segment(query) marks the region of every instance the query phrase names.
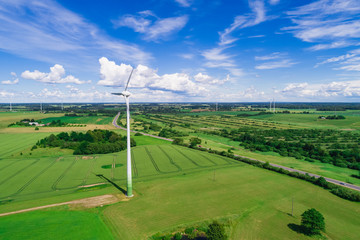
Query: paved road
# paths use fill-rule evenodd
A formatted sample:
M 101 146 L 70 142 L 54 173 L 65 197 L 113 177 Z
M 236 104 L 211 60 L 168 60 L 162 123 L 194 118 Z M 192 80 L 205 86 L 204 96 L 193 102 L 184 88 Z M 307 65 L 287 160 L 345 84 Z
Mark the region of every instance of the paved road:
M 338 185 L 352 189 L 358 191 L 360 191 L 360 187 L 352 184 L 347 183 L 337 180 L 325 177 L 324 177 L 327 181 Z M 322 176 L 306 172 L 288 167 L 270 163 L 270 165 L 276 167 L 293 172 L 297 172 L 303 174 L 308 174 L 317 178 L 321 177 Z M 120 126 L 117 125 L 117 120 L 120 115 L 120 111 L 115 117 L 113 121 L 113 124 L 115 127 L 125 130 L 127 129 Z M 152 137 L 169 141 L 174 141 L 171 139 L 165 138 L 149 134 L 145 133 L 139 132 L 140 133 L 144 135 Z M 259 160 L 243 156 L 239 155 L 234 155 L 236 156 L 252 160 L 262 162 L 264 163 L 264 161 Z M 223 144 L 221 144 L 229 147 L 233 147 L 233 146 Z M 131 132 L 138 132 L 138 131 L 131 130 Z

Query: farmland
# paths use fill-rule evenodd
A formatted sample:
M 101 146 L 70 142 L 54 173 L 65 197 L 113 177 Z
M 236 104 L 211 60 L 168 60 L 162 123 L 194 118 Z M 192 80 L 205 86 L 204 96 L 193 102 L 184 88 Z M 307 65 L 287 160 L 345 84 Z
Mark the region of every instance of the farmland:
M 96 175 L 101 175 L 118 183 L 124 185 L 126 177 L 126 168 L 124 167 L 126 159 L 126 152 L 124 151 L 117 154 L 95 155 L 87 157 L 71 156 L 41 158 L 31 157 L 26 157 L 19 159 L 7 159 L 5 158 L 0 161 L 0 201 L 12 201 L 33 199 L 39 196 L 46 197 L 60 194 L 63 190 L 66 194 L 70 191 L 76 191 L 79 187 L 104 182 L 104 180 Z M 145 179 L 163 177 L 167 175 L 180 174 L 211 168 L 227 167 L 239 163 L 235 161 L 219 156 L 215 156 L 193 150 L 171 145 L 158 145 L 154 146 L 144 145 L 133 149 L 133 169 L 134 181 Z M 121 165 L 122 166 L 114 169 L 104 168 L 102 167 L 113 163 Z M 37 150 L 33 150 L 35 156 Z
M 62 113 L 39 113 L 26 111 L 15 113 L 0 113 L 1 122 L 9 123 L 23 119 L 27 116 L 47 122 L 58 120 L 87 127 L 44 127 L 37 131 L 32 127 L 7 127 L 7 123 L 1 125 L 0 134 L 1 145 L 0 174 L 0 213 L 4 213 L 29 208 L 108 194 L 118 197 L 118 201 L 107 206 L 99 205 L 94 208 L 79 205 L 64 205 L 42 210 L 0 217 L 0 234 L 7 239 L 42 239 L 47 235 L 54 239 L 83 238 L 92 239 L 146 239 L 157 233 L 171 233 L 187 226 L 208 223 L 215 219 L 227 223 L 227 232 L 230 239 L 313 239 L 303 234 L 295 231 L 290 227 L 300 224 L 301 213 L 310 208 L 316 208 L 324 215 L 326 222 L 326 232 L 322 237 L 330 239 L 357 239 L 359 204 L 342 199 L 319 187 L 298 179 L 259 168 L 226 157 L 171 144 L 171 142 L 132 133 L 137 146 L 132 148 L 132 169 L 135 197 L 127 200 L 124 195 L 126 183 L 126 151 L 107 154 L 74 155 L 71 149 L 45 148 L 30 149 L 36 142 L 52 133 L 78 131 L 84 132 L 95 129 L 108 129 L 124 136 L 126 132 L 110 125 L 113 118 L 100 114 L 96 116 L 81 112 L 74 116 L 66 116 Z M 323 113 L 265 114 L 261 111 L 230 111 L 218 112 L 144 113 L 137 111 L 133 114 L 132 128 L 158 136 L 162 129 L 173 129 L 163 134 L 183 134 L 181 138 L 187 143 L 194 137 L 201 138 L 201 147 L 232 153 L 299 169 L 359 185 L 360 180 L 350 176 L 358 174 L 357 170 L 340 167 L 318 161 L 311 162 L 273 152 L 251 151 L 232 138 L 221 134 L 239 129 L 258 129 L 260 133 L 271 130 L 281 133 L 291 130 L 296 132 L 305 129 L 331 130 L 338 139 L 328 144 L 356 144 L 358 137 L 356 110 L 349 113 L 344 120 L 317 120 Z M 311 141 L 308 137 L 301 135 L 302 141 Z M 294 204 L 293 217 L 291 211 L 292 200 Z M 123 113 L 121 121 L 125 125 Z

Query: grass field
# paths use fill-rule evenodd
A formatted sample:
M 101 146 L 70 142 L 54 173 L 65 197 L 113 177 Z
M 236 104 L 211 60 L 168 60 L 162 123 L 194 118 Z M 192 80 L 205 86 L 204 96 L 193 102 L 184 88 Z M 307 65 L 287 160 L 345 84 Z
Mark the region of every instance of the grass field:
M 330 113 L 323 112 L 325 113 L 307 114 L 276 114 L 253 116 L 249 117 L 249 119 L 264 120 L 285 124 L 291 124 L 299 127 L 308 128 L 336 129 L 349 129 L 360 130 L 360 123 L 359 112 L 350 114 L 344 114 L 347 119 L 335 120 L 319 120 L 318 117 L 321 116 L 334 115 L 334 112 Z
M 202 139 L 202 146 L 213 149 L 221 151 L 226 151 L 233 146 L 233 150 L 234 154 L 251 158 L 281 165 L 316 174 L 326 177 L 331 178 L 350 183 L 355 184 L 360 186 L 360 179 L 352 177 L 350 175 L 358 175 L 359 171 L 353 169 L 345 168 L 338 167 L 331 164 L 322 163 L 318 161 L 312 162 L 308 162 L 304 160 L 296 159 L 292 157 L 283 157 L 276 153 L 272 152 L 252 152 L 243 148 L 239 146 L 239 142 L 233 141 L 230 139 L 218 136 L 209 135 L 207 134 L 197 133 L 192 135 Z
M 7 239 L 17 240 L 30 239 L 36 239 L 40 240 L 47 239 L 100 239 L 109 240 L 114 239 L 110 231 L 105 224 L 98 213 L 94 212 L 76 211 L 68 211 L 65 209 L 58 209 L 60 210 L 40 211 L 9 216 L 5 218 L 0 218 L 0 239 Z
M 309 239 L 305 235 L 299 234 L 289 228 L 288 224 L 300 224 L 300 214 L 307 209 L 314 207 L 324 215 L 326 220 L 326 233 L 329 239 L 357 239 L 360 222 L 357 216 L 360 212 L 359 204 L 343 200 L 318 187 L 309 184 L 302 181 L 254 167 L 240 165 L 236 167 L 216 170 L 215 182 L 213 179 L 213 171 L 204 171 L 191 175 L 182 175 L 164 180 L 160 179 L 136 185 L 136 190 L 140 195 L 128 202 L 123 202 L 107 207 L 104 212 L 105 221 L 111 228 L 117 239 L 144 239 L 148 236 L 160 231 L 171 231 L 178 226 L 190 225 L 197 222 L 219 218 L 228 217 L 233 218 L 233 227 L 230 239 Z M 294 217 L 290 216 L 292 198 L 294 198 Z
M 134 190 L 135 198 L 107 206 L 90 209 L 75 209 L 65 206 L 8 216 L 0 217 L 0 239 L 146 239 L 157 232 L 171 232 L 177 228 L 215 219 L 231 219 L 229 234 L 231 239 L 315 239 L 296 232 L 290 228 L 289 224 L 299 224 L 302 212 L 309 208 L 316 208 L 324 215 L 326 224 L 325 236 L 329 239 L 358 239 L 360 204 L 344 200 L 319 187 L 306 182 L 270 171 L 253 167 L 224 157 L 173 145 L 166 141 L 145 136 L 136 136 L 132 135 L 137 143 L 137 147 L 132 148 L 132 157 Z M 73 156 L 71 150 L 59 149 L 42 149 L 30 150 L 36 141 L 56 131 L 51 127 L 48 132 L 0 133 L 0 213 L 76 199 L 106 194 L 123 194 L 116 187 L 125 188 L 126 180 L 126 151 L 111 154 L 87 156 Z M 285 158 L 272 153 L 261 153 L 246 151 L 239 147 L 238 143 L 226 138 L 200 133 L 190 133 L 203 139 L 203 146 L 226 151 L 229 147 L 223 144 L 236 146 L 234 153 L 315 173 L 345 181 L 349 181 L 348 174 L 358 172 L 325 164 L 311 163 L 291 158 Z M 236 116 L 239 112 L 227 112 L 230 118 L 220 118 L 210 113 L 197 113 L 160 119 L 162 127 L 171 122 L 178 123 L 177 129 L 185 131 L 181 123 L 193 121 L 197 127 L 207 123 L 213 127 L 219 126 L 223 122 L 229 127 L 234 128 L 243 124 L 267 128 L 286 128 L 292 120 L 287 118 L 289 114 L 268 115 L 277 119 L 263 119 L 258 116 L 254 116 L 247 120 Z M 110 125 L 112 118 L 99 120 L 99 116 L 80 119 L 72 118 L 75 124 L 84 124 L 101 127 Z M 18 113 L 0 113 L 0 120 L 11 121 L 27 118 Z M 290 125 L 295 127 L 316 126 L 308 118 L 308 123 L 304 120 L 302 125 L 295 121 Z M 107 183 L 104 187 L 86 188 L 81 187 L 98 183 Z M 346 124 L 357 124 L 350 114 Z M 294 216 L 290 216 L 292 198 L 294 202 Z M 45 121 L 59 120 L 58 116 L 53 116 Z M 332 127 L 342 129 L 344 125 L 337 123 Z M 75 128 L 59 128 L 60 130 L 69 131 Z M 111 180 L 116 186 L 112 185 L 101 176 Z M 356 184 L 360 184 L 359 180 L 349 179 Z M 120 134 L 125 135 L 125 131 L 117 129 Z M 190 117 L 199 114 L 199 119 Z M 39 113 L 33 113 L 36 120 Z M 115 162 L 116 168 L 109 168 Z
M 61 122 L 69 123 L 74 124 L 89 124 L 106 125 L 111 124 L 113 117 L 111 117 L 99 115 L 100 116 L 77 116 L 73 117 L 69 116 L 53 117 L 50 117 L 42 119 L 42 122 L 46 124 L 54 120 L 57 121 L 57 120 L 61 120 Z
M 78 156 L 65 155 L 62 157 L 47 157 L 43 158 L 25 157 L 18 159 L 2 159 L 0 162 L 0 201 L 16 201 L 32 199 L 42 197 L 48 197 L 71 191 L 76 191 L 80 186 L 94 184 L 104 182 L 104 180 L 96 175 L 102 175 L 120 185 L 125 185 L 126 175 L 126 152 L 124 151 L 117 154 L 110 154 L 84 157 Z M 224 167 L 241 164 L 229 159 L 189 149 L 171 145 L 147 145 L 133 148 L 132 156 L 134 181 L 152 178 L 163 177 L 169 174 L 182 174 L 187 172 L 198 171 L 203 169 Z M 122 166 L 114 169 L 101 168 L 105 165 L 110 165 L 114 162 Z M 37 150 L 33 150 L 35 156 Z
M 0 112 L 0 129 L 2 128 L 6 128 L 9 124 L 14 123 L 23 119 L 35 119 L 37 120 L 52 117 L 58 117 L 63 115 L 64 114 L 57 113 L 45 114 L 38 112 L 25 111 L 23 112 Z
M 24 236 L 31 236 L 26 239 L 39 239 L 46 234 L 53 239 L 77 239 L 84 229 L 93 228 L 81 239 L 97 239 L 98 234 L 104 235 L 103 239 L 111 239 L 103 222 L 109 227 L 115 239 L 145 239 L 156 232 L 171 231 L 178 227 L 219 218 L 231 218 L 231 239 L 311 239 L 290 229 L 287 224 L 299 224 L 301 212 L 313 206 L 324 215 L 326 223 L 326 234 L 329 239 L 357 239 L 360 221 L 357 217 L 360 213 L 359 203 L 355 203 L 338 198 L 327 191 L 303 181 L 206 153 L 170 145 L 145 145 L 134 148 L 133 155 L 135 197 L 128 201 L 115 204 L 103 208 L 76 211 L 67 209 L 31 212 L 0 218 L 0 233 L 4 236 L 15 236 L 8 239 L 20 239 Z M 113 169 L 104 169 L 100 166 L 111 164 L 114 159 L 112 154 L 90 159 L 78 159 L 71 157 L 61 159 L 23 160 L 15 163 L 9 160 L 1 160 L 0 168 L 14 169 L 5 176 L 0 171 L 1 181 L 11 182 L 12 188 L 0 184 L 2 199 L 9 199 L 3 195 L 12 195 L 14 202 L 0 205 L 0 212 L 3 212 L 15 205 L 28 201 L 33 202 L 36 197 L 47 198 L 53 197 L 64 198 L 76 193 L 77 186 L 101 181 L 94 174 L 86 175 L 91 171 L 111 178 L 114 169 L 114 181 L 124 187 L 124 174 L 125 170 L 123 166 Z M 294 198 L 294 217 L 290 216 L 292 198 Z M 59 223 L 67 229 L 61 233 L 56 233 L 59 229 Z M 125 155 L 121 153 L 116 163 L 121 163 Z M 100 191 L 115 191 L 112 187 Z M 43 228 L 30 228 L 36 225 Z

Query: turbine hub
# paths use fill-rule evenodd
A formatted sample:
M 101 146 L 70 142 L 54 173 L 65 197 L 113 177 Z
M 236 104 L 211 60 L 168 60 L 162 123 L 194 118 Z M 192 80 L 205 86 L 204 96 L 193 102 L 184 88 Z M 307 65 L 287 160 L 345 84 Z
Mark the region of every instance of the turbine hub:
M 123 95 L 124 97 L 128 97 L 132 94 L 131 93 L 127 91 L 124 91 L 120 94 Z

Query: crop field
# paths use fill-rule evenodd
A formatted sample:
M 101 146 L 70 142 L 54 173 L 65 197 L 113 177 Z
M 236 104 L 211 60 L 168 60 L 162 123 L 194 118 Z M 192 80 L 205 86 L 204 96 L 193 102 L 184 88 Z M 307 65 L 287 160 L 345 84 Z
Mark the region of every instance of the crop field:
M 65 194 L 71 191 L 76 191 L 79 187 L 104 182 L 103 176 L 115 182 L 120 185 L 124 185 L 126 178 L 126 152 L 124 151 L 118 154 L 113 154 L 90 156 L 72 156 L 41 158 L 3 159 L 0 162 L 0 201 L 10 201 L 32 199 L 39 197 L 45 197 L 60 194 L 63 190 Z M 222 157 L 177 146 L 169 145 L 149 145 L 134 147 L 132 156 L 134 181 L 165 176 L 169 174 L 180 174 L 210 168 L 228 167 L 234 165 L 242 165 L 239 162 Z M 109 168 L 114 162 L 117 168 Z
M 0 112 L 0 129 L 3 128 L 7 127 L 10 124 L 21 120 L 26 118 L 29 119 L 35 119 L 37 120 L 45 118 L 53 117 L 57 117 L 63 115 L 58 113 L 43 114 L 39 112 L 23 111 L 25 112 Z
M 86 116 L 81 115 L 77 116 L 71 116 L 51 117 L 42 119 L 42 122 L 46 124 L 47 123 L 51 123 L 49 122 L 54 121 L 61 120 L 61 122 L 69 123 L 74 124 L 91 124 L 104 125 L 111 124 L 113 117 L 103 116 L 102 115 L 96 116 Z
M 347 119 L 335 120 L 322 120 L 317 118 L 320 116 L 334 115 L 334 112 L 325 112 L 310 114 L 275 114 L 254 116 L 250 116 L 249 119 L 256 120 L 261 120 L 265 121 L 276 122 L 280 124 L 290 124 L 294 126 L 305 128 L 316 128 L 337 129 L 356 130 L 360 130 L 360 113 L 358 110 L 357 112 L 345 113 L 336 113 L 339 114 L 344 115 Z
M 8 134 L 0 133 L 0 152 L 1 154 L 0 159 L 5 158 L 20 152 L 20 151 L 25 149 L 30 148 L 36 143 L 36 141 L 49 135 L 49 133 L 45 133 L 37 132 L 33 131 L 35 132 L 31 134 Z

